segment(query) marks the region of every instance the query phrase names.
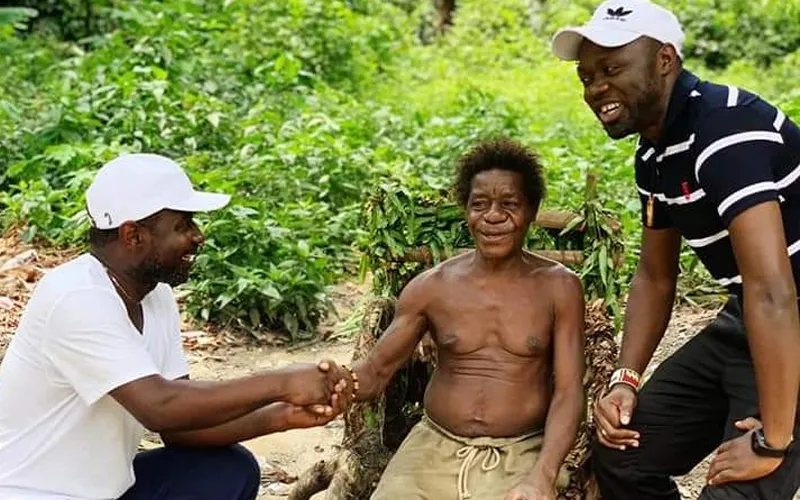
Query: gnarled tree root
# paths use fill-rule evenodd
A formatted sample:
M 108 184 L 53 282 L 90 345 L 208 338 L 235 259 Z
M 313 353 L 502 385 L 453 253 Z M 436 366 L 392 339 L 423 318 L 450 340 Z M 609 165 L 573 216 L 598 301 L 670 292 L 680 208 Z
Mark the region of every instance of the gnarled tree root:
M 308 500 L 314 495 L 322 491 L 326 491 L 325 500 L 344 500 L 352 498 L 352 492 L 358 478 L 359 463 L 354 454 L 348 450 L 343 450 L 331 461 L 319 461 L 306 471 L 298 480 L 287 500 Z

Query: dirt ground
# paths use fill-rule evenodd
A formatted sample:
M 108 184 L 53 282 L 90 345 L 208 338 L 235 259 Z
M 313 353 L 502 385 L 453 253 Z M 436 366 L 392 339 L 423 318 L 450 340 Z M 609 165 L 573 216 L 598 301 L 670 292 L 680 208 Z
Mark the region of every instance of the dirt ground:
M 333 289 L 334 303 L 338 314 L 319 327 L 325 340 L 307 345 L 293 347 L 277 345 L 255 346 L 236 338 L 225 332 L 210 333 L 187 323 L 183 335 L 192 378 L 210 380 L 226 379 L 264 370 L 269 370 L 297 362 L 315 362 L 327 358 L 342 363 L 350 362 L 353 345 L 352 337 L 342 334 L 344 326 L 351 325 L 352 314 L 365 299 L 368 288 L 365 284 L 345 283 Z M 294 478 L 318 461 L 334 456 L 343 433 L 343 424 L 340 418 L 323 427 L 277 433 L 242 443 L 255 454 L 262 466 L 263 485 L 260 500 L 282 500 L 287 496 Z M 0 360 L 11 337 L 28 296 L 39 277 L 50 268 L 74 254 L 70 252 L 41 251 L 20 245 L 12 235 L 0 239 Z M 649 368 L 649 372 L 685 342 L 714 316 L 715 310 L 681 307 L 676 310 L 666 335 Z M 702 463 L 689 475 L 678 479 L 684 500 L 696 499 L 704 483 L 703 478 L 708 463 Z M 278 341 L 278 337 L 267 335 L 266 340 Z M 318 500 L 324 497 L 322 493 L 313 497 Z M 794 499 L 800 500 L 800 492 Z

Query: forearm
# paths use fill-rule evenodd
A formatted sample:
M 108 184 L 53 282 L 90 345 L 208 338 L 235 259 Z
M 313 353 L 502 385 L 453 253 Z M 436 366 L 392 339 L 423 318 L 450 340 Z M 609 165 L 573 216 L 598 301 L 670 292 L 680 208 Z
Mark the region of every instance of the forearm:
M 355 367 L 354 371 L 358 377 L 359 387 L 355 394 L 355 401 L 364 401 L 373 399 L 381 395 L 384 391 L 389 381 L 397 369 L 392 366 L 382 365 L 372 357 L 367 357 L 364 361 Z
M 632 369 L 641 374 L 645 369 L 663 336 L 668 325 L 675 296 L 675 285 L 674 281 L 659 282 L 651 279 L 644 274 L 637 272 L 632 283 L 627 304 L 619 366 Z
M 551 402 L 546 421 L 543 446 L 538 460 L 531 474 L 531 478 L 540 478 L 550 482 L 555 482 L 563 462 L 576 440 L 584 408 L 584 393 L 580 383 L 569 389 L 556 392 Z
M 792 433 L 796 416 L 800 378 L 800 327 L 794 293 L 782 294 L 760 293 L 745 286 L 744 299 L 744 317 L 753 361 L 762 421 L 767 442 L 772 446 L 781 447 L 787 443 Z M 781 300 L 776 300 L 776 296 L 783 296 Z
M 175 445 L 193 447 L 209 447 L 226 446 L 276 432 L 288 430 L 285 407 L 285 403 L 274 403 L 258 409 L 224 424 L 203 429 L 184 431 L 166 431 L 160 434 L 166 445 Z
M 156 408 L 154 421 L 147 425 L 150 429 L 158 432 L 171 431 L 198 430 L 222 425 L 244 416 L 268 404 L 282 399 L 285 391 L 285 377 L 279 372 L 272 372 L 224 382 L 203 382 L 184 380 L 171 381 Z

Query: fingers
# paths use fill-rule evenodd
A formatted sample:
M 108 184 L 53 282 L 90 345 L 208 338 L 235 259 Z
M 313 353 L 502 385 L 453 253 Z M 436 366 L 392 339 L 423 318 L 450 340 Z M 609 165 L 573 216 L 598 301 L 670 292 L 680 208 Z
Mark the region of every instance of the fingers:
M 621 427 L 619 409 L 618 407 L 612 404 L 606 399 L 601 399 L 595 407 L 595 418 L 601 418 L 606 421 L 609 427 L 614 428 Z
M 304 407 L 298 407 L 320 419 L 325 419 L 332 416 L 336 415 L 335 407 L 333 406 L 315 404 Z
M 710 485 L 712 481 L 719 473 L 728 468 L 729 462 L 725 453 L 717 453 L 712 459 L 709 465 L 708 470 L 706 474 L 706 479 Z
M 624 400 L 620 408 L 620 421 L 621 425 L 625 425 L 625 426 L 629 425 L 631 420 L 633 408 L 632 401 L 628 400 Z
M 596 408 L 595 413 L 595 421 L 599 441 L 607 447 L 624 450 L 628 447 L 638 447 L 640 436 L 638 432 L 628 429 L 622 428 L 618 425 L 614 425 L 613 422 L 618 421 L 615 414 L 618 409 L 612 405 L 605 405 L 601 402 Z
M 756 430 L 762 428 L 762 423 L 758 419 L 751 417 L 736 422 L 735 425 L 739 430 L 746 431 Z
M 596 419 L 597 432 L 598 440 L 604 445 L 610 448 L 618 449 L 623 451 L 629 447 L 639 447 L 639 433 L 628 429 L 621 429 L 612 427 L 607 421 L 601 417 Z
M 733 481 L 737 479 L 734 467 L 731 461 L 725 456 L 717 455 L 712 461 L 707 474 L 707 483 L 712 486 L 718 486 Z
M 333 360 L 322 360 L 318 365 L 318 369 L 327 375 L 327 383 L 330 388 L 331 392 L 336 392 L 340 393 L 346 389 L 347 385 L 347 380 L 343 371 Z

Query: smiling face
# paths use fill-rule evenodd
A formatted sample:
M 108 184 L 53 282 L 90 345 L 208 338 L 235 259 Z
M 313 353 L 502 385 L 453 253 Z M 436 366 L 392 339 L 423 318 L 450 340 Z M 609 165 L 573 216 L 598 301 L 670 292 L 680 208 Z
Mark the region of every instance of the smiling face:
M 191 213 L 163 210 L 151 223 L 144 227 L 149 234 L 149 249 L 139 266 L 138 273 L 143 282 L 158 283 L 166 283 L 172 286 L 176 286 L 188 280 L 194 257 L 204 240 L 203 234 L 195 223 Z
M 584 39 L 578 54 L 578 75 L 584 87 L 584 100 L 596 115 L 611 138 L 619 139 L 634 133 L 643 133 L 652 127 L 659 128 L 665 112 L 666 75 L 660 69 L 662 46 L 651 39 L 642 37 L 631 43 L 618 48 L 604 48 Z
M 504 259 L 518 253 L 522 248 L 530 224 L 535 214 L 525 195 L 523 176 L 517 172 L 499 169 L 491 169 L 480 172 L 473 177 L 466 209 L 468 226 L 477 248 L 483 257 L 491 259 Z

